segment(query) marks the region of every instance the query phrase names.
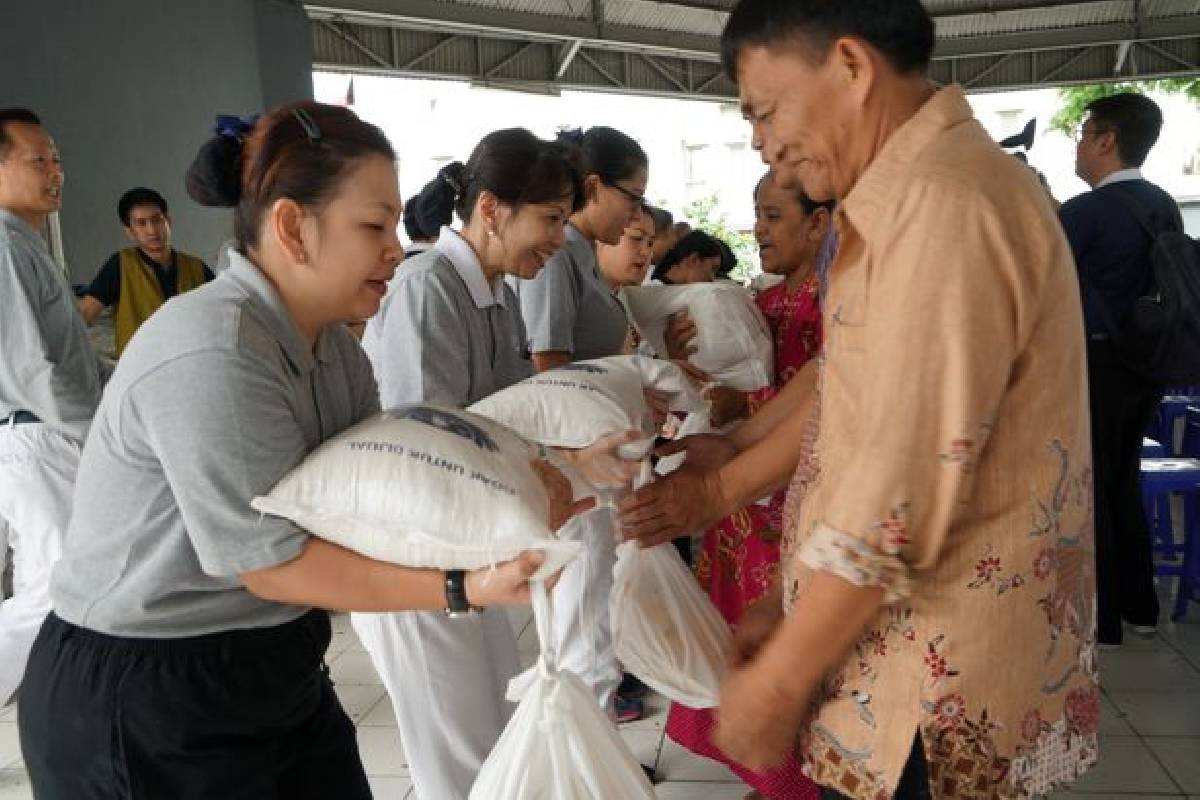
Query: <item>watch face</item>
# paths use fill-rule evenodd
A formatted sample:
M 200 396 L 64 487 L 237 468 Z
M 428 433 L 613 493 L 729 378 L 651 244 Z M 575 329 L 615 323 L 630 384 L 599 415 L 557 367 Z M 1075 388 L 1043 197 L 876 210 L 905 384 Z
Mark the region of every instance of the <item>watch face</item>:
M 447 603 L 446 613 L 452 617 L 468 615 L 471 611 L 471 606 L 466 594 L 465 583 L 465 573 L 461 570 L 451 570 L 446 573 L 445 586 L 446 599 Z

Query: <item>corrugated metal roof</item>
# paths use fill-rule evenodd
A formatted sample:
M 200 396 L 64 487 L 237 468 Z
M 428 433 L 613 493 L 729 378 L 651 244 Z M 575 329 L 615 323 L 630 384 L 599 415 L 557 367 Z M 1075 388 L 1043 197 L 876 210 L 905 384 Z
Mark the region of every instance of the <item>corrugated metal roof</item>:
M 728 17 L 728 12 L 672 5 L 646 0 L 605 0 L 604 13 L 606 22 L 659 30 L 665 30 L 719 36 Z
M 972 14 L 946 15 L 951 9 L 949 3 L 938 3 L 937 29 L 939 37 L 948 38 L 980 36 L 1041 30 L 1051 30 L 1117 23 L 1127 23 L 1194 15 L 1197 9 L 1197 0 L 1145 0 L 1140 5 L 1140 17 L 1135 10 L 1135 4 L 1125 0 L 1095 0 L 1066 5 Z M 973 7 L 968 3 L 959 3 L 958 7 Z
M 1082 0 L 1072 3 L 1011 0 L 924 0 L 926 6 L 937 19 L 939 37 L 947 38 L 968 37 L 1130 22 L 1195 15 L 1200 12 L 1198 0 L 1143 0 L 1139 4 L 1126 0 Z M 714 36 L 719 35 L 729 13 L 718 8 L 732 9 L 738 0 L 705 0 L 691 5 L 685 0 L 676 3 L 647 0 L 606 0 L 602 5 L 605 22 L 653 30 L 663 30 Z M 473 6 L 575 20 L 592 20 L 593 0 L 443 0 L 445 5 Z M 990 11 L 993 7 L 1007 10 Z
M 464 5 L 490 8 L 499 10 L 520 12 L 577 19 L 591 19 L 592 0 L 442 0 L 448 5 Z
M 527 82 L 549 88 L 566 85 L 669 94 L 730 96 L 735 87 L 721 76 L 716 60 L 717 39 L 736 0 L 417 0 L 305 0 L 314 21 L 314 49 L 319 63 L 337 68 L 362 68 L 400 74 L 442 75 L 489 81 Z M 1200 70 L 1200 0 L 922 0 L 937 22 L 939 42 L 931 77 L 941 82 L 961 81 L 974 90 L 1122 79 L 1196 75 Z

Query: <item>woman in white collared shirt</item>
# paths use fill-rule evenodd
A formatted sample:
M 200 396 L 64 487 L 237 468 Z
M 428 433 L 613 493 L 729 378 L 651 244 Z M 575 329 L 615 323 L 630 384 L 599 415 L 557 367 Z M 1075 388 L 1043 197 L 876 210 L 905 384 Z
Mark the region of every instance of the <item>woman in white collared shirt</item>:
M 467 164 L 452 164 L 442 172 L 451 179 L 440 182 L 464 223 L 461 233 L 444 226 L 434 248 L 407 261 L 394 279 L 378 315 L 369 322 L 363 343 L 376 372 L 383 408 L 411 402 L 430 402 L 463 407 L 532 375 L 519 303 L 503 277 L 533 278 L 564 243 L 564 225 L 582 201 L 581 179 L 564 149 L 519 128 L 489 133 L 474 150 Z M 443 614 L 355 614 L 352 620 L 391 697 L 417 796 L 423 800 L 465 800 L 483 762 L 501 734 L 513 707 L 504 699 L 508 682 L 519 671 L 516 640 L 505 612 L 488 610 L 468 618 L 450 619 Z M 616 442 L 591 449 L 615 482 L 628 479 L 625 466 L 599 452 L 616 448 Z

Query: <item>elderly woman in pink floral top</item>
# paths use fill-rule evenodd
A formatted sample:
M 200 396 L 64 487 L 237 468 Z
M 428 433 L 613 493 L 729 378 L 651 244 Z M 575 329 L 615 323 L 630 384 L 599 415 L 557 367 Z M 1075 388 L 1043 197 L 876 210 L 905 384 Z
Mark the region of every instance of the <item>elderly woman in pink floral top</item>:
M 829 227 L 832 203 L 816 203 L 795 189 L 784 189 L 769 172 L 755 189 L 756 236 L 765 273 L 783 276 L 784 281 L 760 293 L 755 300 L 774 334 L 776 379 L 773 385 L 749 394 L 729 390 L 722 410 L 726 416 L 753 414 L 780 391 L 821 349 L 821 316 L 818 263 Z M 746 609 L 763 598 L 778 581 L 785 492 L 782 488 L 759 502 L 750 504 L 725 518 L 706 533 L 695 563 L 696 575 L 727 622 L 736 627 Z M 711 741 L 717 718 L 712 710 L 672 706 L 666 734 L 697 754 L 724 762 L 757 792 L 751 796 L 783 800 L 805 800 L 818 797 L 817 786 L 804 778 L 797 758 L 767 772 L 756 772 L 728 759 Z

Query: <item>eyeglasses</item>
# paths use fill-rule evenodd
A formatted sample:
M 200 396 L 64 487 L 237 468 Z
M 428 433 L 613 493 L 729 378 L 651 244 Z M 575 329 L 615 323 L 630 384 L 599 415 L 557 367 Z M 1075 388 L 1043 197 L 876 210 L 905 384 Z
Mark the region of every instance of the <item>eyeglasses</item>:
M 645 201 L 644 196 L 636 193 L 626 188 L 621 186 L 614 182 L 609 182 L 605 181 L 604 184 L 616 190 L 626 198 L 631 207 L 640 207 Z
M 1086 127 L 1086 122 L 1077 128 L 1074 135 L 1074 140 L 1077 144 L 1083 142 L 1089 135 L 1094 136 L 1103 134 L 1111 131 L 1111 128 L 1093 127 L 1090 131 Z

